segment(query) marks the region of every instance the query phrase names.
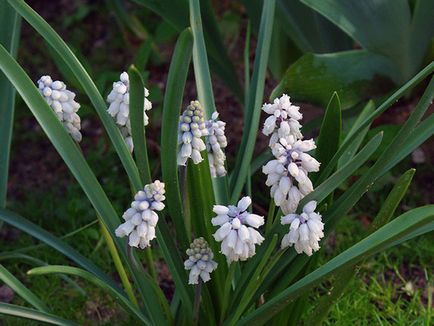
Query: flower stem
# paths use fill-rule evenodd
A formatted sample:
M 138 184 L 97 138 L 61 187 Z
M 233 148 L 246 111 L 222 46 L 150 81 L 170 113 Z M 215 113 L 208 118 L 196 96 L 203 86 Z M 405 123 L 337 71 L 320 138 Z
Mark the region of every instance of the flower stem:
M 125 270 L 115 245 L 107 229 L 104 224 L 100 222 L 101 231 L 105 239 L 111 255 L 117 271 L 126 292 L 131 302 L 137 306 L 138 306 L 137 300 L 134 295 L 132 287 Z
M 199 317 L 199 310 L 201 298 L 202 281 L 199 277 L 199 283 L 196 285 L 195 290 L 195 295 L 193 313 L 193 326 L 198 325 Z

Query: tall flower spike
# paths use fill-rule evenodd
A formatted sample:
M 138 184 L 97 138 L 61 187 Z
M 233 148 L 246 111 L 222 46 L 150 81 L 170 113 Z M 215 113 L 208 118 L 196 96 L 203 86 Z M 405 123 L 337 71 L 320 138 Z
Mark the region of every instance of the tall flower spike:
M 214 255 L 208 244 L 204 238 L 201 237 L 196 239 L 190 244 L 190 248 L 186 250 L 186 254 L 190 257 L 184 262 L 184 266 L 186 270 L 190 270 L 189 277 L 189 284 L 198 284 L 199 280 L 199 276 L 204 283 L 210 280 L 210 273 L 217 268 L 217 263 L 213 259 Z
M 311 201 L 304 206 L 303 211 L 300 215 L 296 214 L 289 214 L 281 218 L 281 224 L 285 225 L 290 224 L 290 228 L 289 233 L 284 236 L 281 244 L 282 248 L 294 245 L 295 249 L 299 254 L 303 252 L 309 256 L 313 254 L 311 253 L 320 249 L 319 242 L 324 235 L 323 231 L 324 227 L 320 214 L 314 212 L 317 204 L 316 201 Z
M 211 220 L 213 226 L 221 226 L 215 233 L 214 237 L 216 241 L 222 242 L 221 247 L 221 252 L 226 256 L 228 263 L 239 260 L 243 261 L 255 255 L 255 245 L 260 245 L 264 239 L 256 229 L 264 224 L 264 217 L 246 211 L 251 204 L 251 198 L 247 196 L 242 198 L 239 202 L 237 206 L 229 205 L 228 207 L 220 205 L 215 205 L 213 211 L 218 215 Z
M 37 82 L 39 91 L 56 114 L 68 132 L 73 138 L 75 141 L 80 142 L 82 138 L 80 131 L 81 127 L 81 120 L 77 113 L 80 107 L 79 103 L 74 100 L 76 95 L 72 92 L 66 89 L 66 85 L 61 81 L 53 81 L 50 76 L 46 75 L 41 77 Z
M 141 249 L 150 246 L 150 241 L 155 238 L 155 230 L 158 220 L 158 214 L 154 211 L 159 211 L 163 210 L 165 206 L 163 202 L 165 199 L 165 193 L 164 184 L 158 180 L 145 186 L 143 191 L 139 191 L 135 196 L 130 208 L 123 214 L 124 223 L 119 226 L 115 231 L 116 236 L 120 237 L 129 236 L 129 245 L 133 247 L 140 247 Z
M 276 206 L 280 206 L 285 214 L 292 213 L 296 211 L 299 202 L 304 196 L 313 191 L 313 186 L 311 181 L 308 176 L 308 172 L 315 172 L 319 170 L 320 163 L 308 154 L 305 153 L 317 147 L 312 139 L 303 141 L 301 140 L 294 141 L 290 135 L 289 140 L 282 138 L 275 145 L 272 151 L 275 159 L 268 162 L 263 168 L 263 173 L 267 175 L 266 185 L 271 187 L 270 191 L 271 195 L 274 199 Z
M 183 113 L 180 118 L 178 134 L 178 139 L 179 151 L 177 157 L 178 165 L 182 165 L 185 166 L 188 158 L 191 158 L 195 164 L 200 163 L 203 159 L 200 152 L 206 149 L 206 146 L 201 137 L 208 135 L 208 131 L 205 126 L 203 109 L 199 101 L 191 101 L 190 105 L 186 109 Z
M 212 119 L 206 122 L 206 127 L 208 131 L 208 135 L 206 138 L 206 144 L 211 174 L 212 177 L 218 177 L 226 175 L 225 162 L 226 158 L 225 154 L 223 150 L 227 145 L 227 140 L 225 134 L 225 127 L 226 123 L 217 119 L 219 115 L 216 111 L 212 115 Z
M 303 137 L 300 131 L 301 125 L 298 121 L 302 119 L 302 115 L 299 111 L 299 107 L 292 104 L 288 95 L 284 94 L 279 98 L 275 99 L 272 104 L 264 104 L 262 110 L 271 115 L 264 121 L 263 134 L 267 136 L 271 135 L 269 145 L 271 148 L 277 143 L 280 138 L 287 138 L 292 135 L 294 139 L 302 139 Z
M 109 104 L 108 113 L 114 118 L 131 153 L 134 148 L 131 133 L 131 126 L 129 110 L 129 77 L 127 72 L 123 72 L 120 76 L 120 81 L 114 82 L 112 91 L 108 94 L 107 101 Z M 144 99 L 144 126 L 148 125 L 149 121 L 146 111 L 151 110 L 152 108 L 152 104 L 147 98 L 149 95 L 149 91 L 144 87 L 145 98 Z

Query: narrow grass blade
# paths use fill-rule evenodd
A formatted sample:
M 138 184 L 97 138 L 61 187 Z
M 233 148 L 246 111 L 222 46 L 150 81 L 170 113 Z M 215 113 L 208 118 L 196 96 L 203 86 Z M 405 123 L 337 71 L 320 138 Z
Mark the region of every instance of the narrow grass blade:
M 233 175 L 231 181 L 231 191 L 230 202 L 235 203 L 241 193 L 244 183 L 245 183 L 253 153 L 258 129 L 265 82 L 265 75 L 267 68 L 274 17 L 275 4 L 275 0 L 264 1 L 260 27 L 258 37 L 253 74 L 248 97 L 246 114 L 244 119 L 243 138 L 239 150 Z
M 314 191 L 304 197 L 298 206 L 303 208 L 305 204 L 312 200 L 319 202 L 323 200 L 337 188 L 349 177 L 369 159 L 379 146 L 382 140 L 383 134 L 384 133 L 380 132 L 369 141 L 363 148 L 354 158 L 317 187 Z
M 377 215 L 373 221 L 371 228 L 372 232 L 377 230 L 388 222 L 392 217 L 399 204 L 403 198 L 406 193 L 415 173 L 416 169 L 408 169 L 399 179 L 396 183 L 386 199 L 383 203 L 380 210 Z
M 106 111 L 107 107 L 105 102 L 91 78 L 83 66 L 71 50 L 67 45 L 42 17 L 38 15 L 35 11 L 22 0 L 8 0 L 11 6 L 43 37 L 65 62 L 69 67 L 89 97 L 97 112 L 103 124 L 105 129 L 115 148 L 132 184 L 137 191 L 140 187 L 140 179 L 138 170 L 126 145 L 119 130 L 115 124 L 114 120 L 109 115 Z
M 49 324 L 57 325 L 62 326 L 78 326 L 78 324 L 74 322 L 70 321 L 54 315 L 27 308 L 16 305 L 3 303 L 0 302 L 0 314 L 2 314 L 22 318 L 37 321 Z
M 185 221 L 180 188 L 178 177 L 177 152 L 177 133 L 180 113 L 182 105 L 183 95 L 186 80 L 189 68 L 191 57 L 193 38 L 190 30 L 186 29 L 179 36 L 171 61 L 164 100 L 161 133 L 161 157 L 162 173 L 166 188 L 166 200 L 170 216 L 176 229 L 177 237 L 180 242 L 181 247 L 185 248 L 189 245 L 189 241 L 184 221 Z
M 156 296 L 150 283 L 143 286 L 146 279 L 141 271 L 134 270 L 134 267 L 130 263 L 125 248 L 125 242 L 115 236 L 114 231 L 119 223 L 119 219 L 118 215 L 111 204 L 98 181 L 83 156 L 77 145 L 73 141 L 53 111 L 38 91 L 33 83 L 23 70 L 9 54 L 0 45 L 0 67 L 15 87 L 36 118 L 40 125 L 79 183 L 104 224 L 106 226 L 117 246 L 126 266 L 130 269 L 131 274 L 134 278 L 137 286 L 144 301 L 144 306 L 155 321 L 164 322 L 160 319 L 164 316 L 160 306 L 152 301 Z M 139 189 L 141 186 L 140 177 L 137 181 Z
M 358 133 L 352 141 L 352 144 L 348 148 L 345 153 L 343 153 L 338 162 L 337 167 L 338 169 L 349 162 L 354 156 L 358 150 L 369 129 L 370 124 L 362 130 L 358 132 Z M 363 109 L 353 124 L 351 128 L 346 136 L 344 140 L 345 141 L 351 137 L 356 129 L 374 110 L 375 106 L 373 101 L 369 101 Z
M 28 271 L 27 274 L 32 276 L 35 275 L 44 275 L 48 274 L 57 273 L 77 276 L 83 278 L 99 287 L 107 292 L 123 306 L 126 310 L 130 312 L 139 319 L 146 325 L 151 325 L 151 322 L 145 317 L 141 313 L 135 305 L 131 302 L 124 296 L 119 294 L 115 289 L 108 285 L 100 279 L 96 277 L 92 274 L 82 269 L 74 267 L 69 266 L 57 265 L 50 265 L 48 266 L 37 267 Z
M 26 261 L 30 264 L 33 264 L 39 266 L 45 266 L 50 265 L 44 261 L 34 257 L 24 254 L 11 252 L 9 253 L 8 252 L 0 254 L 0 260 L 14 259 L 22 261 Z M 74 281 L 70 278 L 62 274 L 61 278 L 66 282 L 72 286 L 74 288 L 84 297 L 88 296 L 87 295 L 86 291 Z
M 362 122 L 352 133 L 351 137 L 347 137 L 347 138 L 341 145 L 339 149 L 330 161 L 329 165 L 322 171 L 318 180 L 318 184 L 325 180 L 332 172 L 339 159 L 345 152 L 349 147 L 352 142 L 357 136 L 363 130 L 372 123 L 372 121 L 384 112 L 400 98 L 416 85 L 423 80 L 428 76 L 434 71 L 434 62 L 432 62 L 418 73 L 410 80 L 400 88 L 396 91 L 387 99 Z
M 152 182 L 148 159 L 145 134 L 144 119 L 144 110 L 143 105 L 145 96 L 144 91 L 144 85 L 143 80 L 138 70 L 132 65 L 128 70 L 130 93 L 130 101 L 129 108 L 131 124 L 131 128 L 134 147 L 134 154 L 143 185 Z
M 38 310 L 42 312 L 50 313 L 47 306 L 32 292 L 20 281 L 13 275 L 0 263 L 0 279 L 8 286 L 18 295 Z
M 317 141 L 317 148 L 315 152 L 315 158 L 320 162 L 322 166 L 327 166 L 330 160 L 338 149 L 341 135 L 342 121 L 342 117 L 341 108 L 338 95 L 335 91 L 332 96 L 326 109 L 324 117 L 321 125 L 320 132 Z
M 15 99 L 15 89 L 4 74 L 0 72 L 0 140 L 1 138 L 0 147 L 0 207 L 3 208 L 6 204 L 7 184 L 8 180 L 9 160 L 10 148 L 12 135 Z M 21 19 L 6 1 L 0 1 L 0 45 L 4 46 L 9 51 L 13 57 L 16 57 L 20 33 L 21 27 Z
M 207 56 L 207 52 L 202 27 L 202 21 L 199 0 L 189 0 L 190 16 L 190 23 L 194 41 L 193 46 L 193 63 L 196 83 L 196 87 L 199 101 L 203 106 L 205 110 L 205 119 L 210 119 L 214 111 L 217 111 L 215 104 Z M 228 198 L 228 193 L 226 176 L 223 177 L 213 178 L 212 183 L 216 202 L 220 204 L 227 204 Z
M 430 205 L 411 210 L 392 221 L 369 236 L 331 260 L 313 272 L 307 275 L 286 289 L 278 295 L 239 321 L 238 325 L 262 325 L 268 320 L 296 299 L 317 285 L 323 280 L 337 273 L 349 265 L 353 265 L 359 261 L 383 250 L 391 243 L 402 240 L 409 234 L 416 230 L 423 232 L 428 232 L 427 226 L 434 221 L 434 205 Z

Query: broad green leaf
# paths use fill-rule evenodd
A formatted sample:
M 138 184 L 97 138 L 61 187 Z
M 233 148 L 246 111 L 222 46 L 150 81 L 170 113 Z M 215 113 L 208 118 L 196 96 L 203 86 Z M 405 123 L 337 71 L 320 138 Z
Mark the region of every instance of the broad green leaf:
M 146 300 L 144 306 L 154 321 L 162 322 L 161 318 L 165 315 L 161 310 L 161 306 L 157 304 L 150 304 L 155 297 L 151 284 L 147 284 L 143 287 L 143 282 L 149 282 L 143 272 L 135 270 L 129 261 L 125 247 L 125 241 L 115 236 L 114 231 L 119 223 L 119 217 L 107 197 L 98 181 L 83 156 L 77 145 L 72 139 L 63 126 L 54 112 L 47 103 L 28 76 L 11 56 L 0 45 L 0 68 L 13 84 L 60 155 L 80 185 L 95 209 L 102 222 L 109 231 L 119 250 L 125 264 L 129 269 L 144 300 Z M 140 189 L 141 182 L 139 178 L 138 183 Z
M 0 140 L 1 138 L 0 147 L 0 208 L 4 208 L 6 204 L 7 184 L 8 179 L 9 161 L 10 148 L 12 135 L 15 98 L 15 90 L 4 74 L 0 72 Z M 16 57 L 20 33 L 21 27 L 21 19 L 6 1 L 0 1 L 0 45 L 4 46 L 9 51 L 13 57 Z
M 175 227 L 178 240 L 184 249 L 189 245 L 189 240 L 185 224 L 184 211 L 181 196 L 181 192 L 178 177 L 177 152 L 177 133 L 180 113 L 182 106 L 184 88 L 189 68 L 191 57 L 193 38 L 190 30 L 186 29 L 180 35 L 176 45 L 170 66 L 163 106 L 163 111 L 161 127 L 161 162 L 163 179 L 165 183 L 166 195 L 166 201 L 170 217 Z
M 380 145 L 382 140 L 382 133 L 380 132 L 367 143 L 354 158 L 331 176 L 325 181 L 315 188 L 314 191 L 305 196 L 300 203 L 299 206 L 300 210 L 307 203 L 312 200 L 319 202 L 323 200 L 336 189 L 349 177 L 359 168 L 367 161 Z
M 329 164 L 326 168 L 322 170 L 318 182 L 321 182 L 327 178 L 333 170 L 339 159 L 345 152 L 349 147 L 360 132 L 361 132 L 372 123 L 372 121 L 388 109 L 392 105 L 402 96 L 411 89 L 417 84 L 423 80 L 428 76 L 434 71 L 434 62 L 433 62 L 423 69 L 404 85 L 397 90 L 389 97 L 377 108 L 361 123 L 353 130 L 351 137 L 347 137 L 331 160 Z
M 129 79 L 130 95 L 129 109 L 131 124 L 131 129 L 134 147 L 134 154 L 141 178 L 143 184 L 148 184 L 152 182 L 146 143 L 144 121 L 143 104 L 145 96 L 144 91 L 144 85 L 143 80 L 138 70 L 132 65 L 128 70 Z
M 96 277 L 92 274 L 82 269 L 75 267 L 59 265 L 51 265 L 47 266 L 37 267 L 28 271 L 27 274 L 32 276 L 35 275 L 44 275 L 48 274 L 57 273 L 71 275 L 80 277 L 94 284 L 107 292 L 122 305 L 123 308 L 132 313 L 140 319 L 140 321 L 147 325 L 151 325 L 151 322 L 145 317 L 141 314 L 137 307 L 128 300 L 125 296 L 121 295 L 113 288 L 100 279 Z
M 242 99 L 242 89 L 240 85 L 231 60 L 229 57 L 218 28 L 211 4 L 209 0 L 202 0 L 200 3 L 201 9 L 204 15 L 204 36 L 209 55 L 210 65 L 224 82 L 228 85 L 228 87 L 238 98 Z M 141 4 L 156 13 L 171 24 L 180 32 L 189 26 L 189 5 L 187 0 L 134 0 L 134 2 Z
M 280 83 L 273 94 L 276 95 L 286 92 L 297 101 L 302 101 L 311 103 L 326 107 L 332 94 L 336 91 L 339 97 L 341 103 L 342 109 L 346 109 L 365 99 L 373 94 L 378 94 L 387 82 L 387 78 L 393 78 L 395 71 L 393 67 L 383 56 L 371 53 L 364 50 L 354 50 L 327 54 L 317 54 L 307 53 L 289 67 Z
M 68 66 L 82 86 L 96 110 L 103 124 L 106 131 L 114 146 L 135 190 L 141 189 L 140 178 L 137 167 L 134 162 L 123 139 L 121 134 L 114 121 L 107 112 L 107 107 L 105 102 L 91 78 L 81 63 L 67 45 L 42 17 L 41 17 L 29 6 L 22 0 L 7 0 L 10 4 L 29 24 L 33 26 L 36 30 L 58 54 Z
M 16 317 L 38 321 L 45 323 L 62 326 L 79 326 L 74 322 L 70 321 L 57 316 L 31 309 L 15 305 L 3 303 L 0 302 L 0 314 L 2 314 Z
M 306 0 L 300 0 L 323 15 L 339 27 L 363 47 L 371 52 L 383 55 L 393 61 L 400 74 L 394 79 L 399 83 L 405 82 L 418 70 L 427 51 L 429 42 L 434 34 L 431 23 L 434 19 L 434 3 L 429 0 L 416 1 L 415 13 L 412 20 L 410 6 L 407 0 L 397 0 L 393 1 L 381 0 L 367 0 L 363 1 L 353 0 L 326 0 L 322 1 Z
M 259 123 L 265 82 L 265 76 L 267 68 L 272 29 L 273 25 L 275 5 L 275 0 L 264 1 L 258 37 L 257 47 L 255 53 L 255 60 L 252 79 L 250 86 L 248 98 L 246 105 L 247 107 L 244 121 L 243 136 L 237 157 L 235 168 L 231 180 L 231 191 L 230 202 L 235 203 L 241 193 L 243 187 L 247 177 L 253 154 L 257 132 L 259 127 Z
M 429 231 L 428 225 L 434 222 L 434 205 L 430 205 L 411 210 L 392 221 L 358 243 L 337 256 L 322 266 L 290 286 L 279 294 L 239 321 L 238 325 L 262 325 L 268 320 L 300 296 L 306 293 L 325 279 L 340 272 L 342 269 L 355 264 L 359 261 L 385 249 L 392 243 L 400 243 L 407 236 L 415 231 L 419 231 L 423 233 Z
M 211 119 L 212 114 L 217 111 L 215 104 L 208 62 L 207 55 L 202 27 L 202 22 L 200 4 L 199 0 L 189 0 L 190 14 L 190 23 L 194 41 L 193 46 L 193 64 L 195 76 L 196 86 L 199 101 L 204 107 L 206 120 Z M 228 198 L 227 180 L 225 176 L 212 179 L 212 184 L 214 191 L 216 202 L 220 204 L 227 204 Z
M 402 175 L 396 183 L 384 202 L 383 203 L 380 210 L 377 215 L 374 219 L 371 228 L 373 232 L 377 230 L 384 225 L 387 224 L 394 214 L 396 209 L 406 193 L 415 173 L 416 169 L 410 169 Z
M 322 166 L 326 166 L 335 153 L 338 149 L 341 135 L 342 121 L 341 107 L 340 106 L 339 97 L 335 91 L 332 96 L 326 109 L 324 117 L 321 126 L 319 135 L 317 141 L 317 147 L 315 151 L 315 158 L 320 162 Z
M 283 29 L 294 42 L 300 50 L 304 52 L 325 53 L 347 50 L 352 48 L 352 43 L 350 38 L 332 23 L 304 4 L 299 1 L 278 0 L 279 18 L 285 28 Z
M 38 311 L 49 313 L 49 310 L 47 306 L 32 292 L 19 280 L 13 275 L 0 263 L 0 279 L 8 286 L 18 295 L 30 304 L 35 307 Z

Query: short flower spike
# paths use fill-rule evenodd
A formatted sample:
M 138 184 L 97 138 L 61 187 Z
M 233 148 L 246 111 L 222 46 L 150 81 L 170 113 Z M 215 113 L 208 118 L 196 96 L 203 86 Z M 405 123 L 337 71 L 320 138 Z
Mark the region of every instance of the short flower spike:
M 68 132 L 75 141 L 79 142 L 83 139 L 80 131 L 81 127 L 81 120 L 77 113 L 80 107 L 80 106 L 75 100 L 76 94 L 66 89 L 66 85 L 61 81 L 53 81 L 50 76 L 46 75 L 41 77 L 37 82 L 39 91 L 56 114 Z
M 123 72 L 120 76 L 120 81 L 114 82 L 112 91 L 108 94 L 107 101 L 109 104 L 108 113 L 114 118 L 131 153 L 134 148 L 131 133 L 131 126 L 129 110 L 129 77 L 127 72 Z M 152 103 L 147 98 L 149 95 L 149 91 L 144 87 L 144 92 L 145 96 L 144 101 L 144 126 L 148 125 L 149 119 L 146 112 L 152 109 Z
M 264 217 L 246 211 L 251 203 L 251 198 L 246 196 L 239 201 L 237 206 L 229 205 L 228 207 L 220 205 L 215 205 L 213 211 L 218 215 L 210 221 L 215 226 L 221 226 L 215 233 L 214 237 L 216 241 L 222 242 L 221 247 L 221 252 L 226 256 L 228 263 L 235 261 L 243 261 L 255 255 L 255 245 L 260 245 L 264 239 L 256 229 L 264 224 Z
M 210 280 L 210 273 L 217 268 L 217 263 L 213 259 L 214 255 L 204 238 L 201 237 L 196 239 L 190 244 L 190 248 L 185 251 L 189 257 L 184 263 L 185 270 L 190 270 L 189 277 L 189 284 L 199 284 L 199 276 L 204 283 Z
M 135 196 L 130 208 L 123 214 L 124 223 L 119 226 L 115 231 L 116 236 L 120 237 L 129 236 L 129 245 L 132 247 L 139 247 L 143 249 L 150 246 L 150 241 L 155 238 L 155 230 L 158 220 L 158 214 L 154 211 L 159 211 L 163 210 L 165 206 L 163 202 L 165 199 L 165 193 L 164 184 L 158 180 L 145 186 L 143 191 L 139 191 Z

